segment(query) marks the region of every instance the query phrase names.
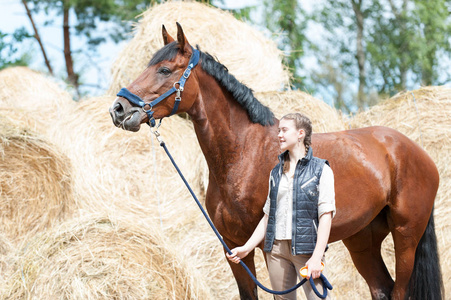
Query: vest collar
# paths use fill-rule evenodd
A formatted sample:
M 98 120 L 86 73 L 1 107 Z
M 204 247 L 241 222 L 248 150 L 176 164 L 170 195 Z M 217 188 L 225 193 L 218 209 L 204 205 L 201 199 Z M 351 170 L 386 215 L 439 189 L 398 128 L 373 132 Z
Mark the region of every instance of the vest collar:
M 310 161 L 313 156 L 313 154 L 312 147 L 309 147 L 309 148 L 306 155 L 301 159 L 300 158 L 301 163 L 305 163 L 309 161 Z M 278 156 L 279 162 L 283 165 L 285 161 L 285 157 L 287 156 L 289 151 L 287 150 L 286 150 Z

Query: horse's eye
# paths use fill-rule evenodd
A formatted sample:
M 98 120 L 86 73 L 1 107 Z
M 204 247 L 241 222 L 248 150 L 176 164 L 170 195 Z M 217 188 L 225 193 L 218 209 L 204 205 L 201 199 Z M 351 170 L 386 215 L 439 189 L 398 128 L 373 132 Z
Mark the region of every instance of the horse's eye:
M 162 68 L 158 69 L 157 73 L 161 74 L 165 76 L 167 76 L 171 74 L 172 73 L 170 69 L 166 67 L 160 67 Z

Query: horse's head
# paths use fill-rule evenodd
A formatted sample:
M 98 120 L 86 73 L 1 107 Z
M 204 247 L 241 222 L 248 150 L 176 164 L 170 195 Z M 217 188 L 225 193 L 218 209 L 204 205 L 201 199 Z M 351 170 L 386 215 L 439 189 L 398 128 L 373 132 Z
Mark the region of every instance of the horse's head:
M 163 25 L 161 29 L 165 46 L 157 51 L 142 74 L 126 88 L 121 89 L 109 110 L 114 124 L 118 127 L 131 131 L 139 131 L 141 123 L 149 123 L 153 126 L 155 123 L 155 119 L 161 119 L 176 113 L 186 112 L 193 104 L 198 93 L 198 87 L 195 76 L 190 76 L 192 68 L 196 66 L 199 60 L 199 51 L 193 48 L 189 43 L 184 34 L 181 26 L 177 22 L 177 42 L 168 33 Z

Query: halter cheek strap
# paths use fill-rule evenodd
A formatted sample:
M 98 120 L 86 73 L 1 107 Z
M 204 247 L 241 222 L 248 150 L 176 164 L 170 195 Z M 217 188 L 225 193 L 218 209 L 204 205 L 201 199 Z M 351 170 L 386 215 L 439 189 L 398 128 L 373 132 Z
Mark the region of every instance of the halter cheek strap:
M 117 95 L 126 99 L 130 102 L 142 108 L 144 112 L 148 115 L 149 121 L 149 125 L 154 128 L 155 125 L 155 120 L 153 116 L 154 111 L 152 111 L 153 107 L 174 93 L 176 93 L 174 106 L 169 116 L 173 115 L 177 112 L 179 105 L 181 101 L 181 92 L 183 92 L 185 84 L 191 73 L 191 70 L 198 64 L 200 55 L 199 50 L 192 48 L 193 52 L 187 67 L 182 75 L 178 81 L 174 83 L 172 88 L 163 94 L 156 99 L 149 103 L 145 103 L 143 99 L 137 95 L 132 93 L 127 88 L 122 88 Z

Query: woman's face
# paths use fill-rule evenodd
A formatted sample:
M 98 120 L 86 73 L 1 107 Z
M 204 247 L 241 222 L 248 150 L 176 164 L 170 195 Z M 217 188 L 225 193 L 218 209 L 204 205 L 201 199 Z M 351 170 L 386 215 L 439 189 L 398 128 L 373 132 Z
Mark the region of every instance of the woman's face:
M 287 150 L 293 150 L 295 146 L 299 144 L 303 145 L 303 141 L 305 133 L 303 129 L 296 129 L 295 125 L 295 121 L 293 120 L 282 119 L 279 123 L 279 132 L 278 136 L 279 140 L 279 144 L 282 151 L 283 152 Z M 301 139 L 301 141 L 298 140 Z

